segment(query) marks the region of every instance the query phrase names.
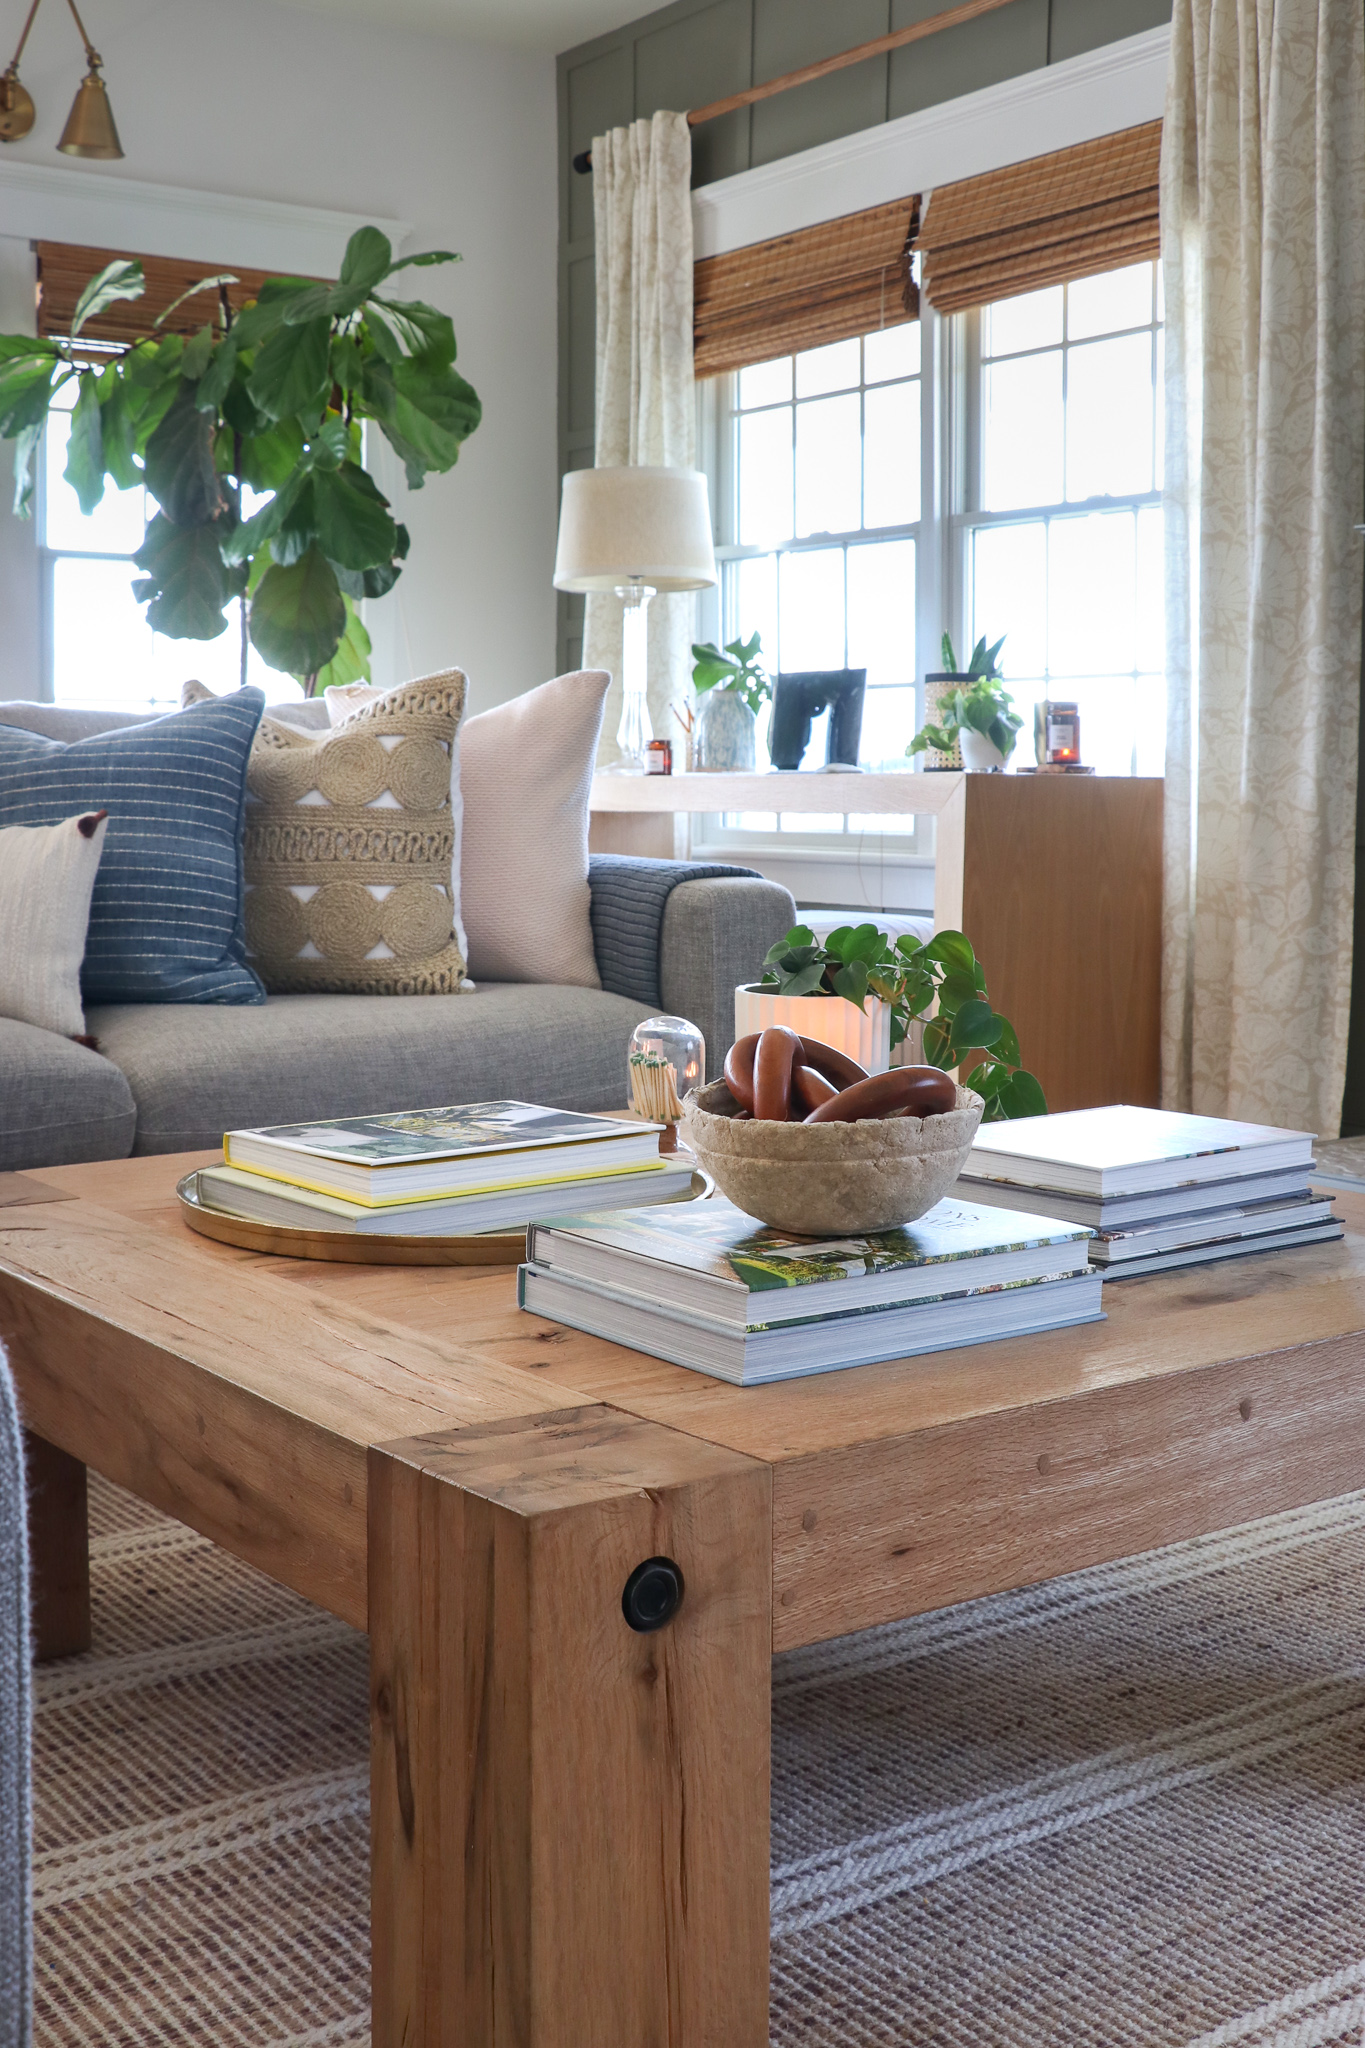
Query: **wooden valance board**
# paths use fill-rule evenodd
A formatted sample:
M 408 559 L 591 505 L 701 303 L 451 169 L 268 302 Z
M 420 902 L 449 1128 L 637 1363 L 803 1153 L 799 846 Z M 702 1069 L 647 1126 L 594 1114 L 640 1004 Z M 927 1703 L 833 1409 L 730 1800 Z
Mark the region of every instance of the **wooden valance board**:
M 938 312 L 950 313 L 1156 257 L 1160 249 L 1158 192 L 1161 120 L 1155 121 L 933 190 L 927 201 L 915 246 L 922 258 L 921 278 L 926 297 Z
M 231 264 L 147 256 L 132 252 L 40 241 L 34 245 L 38 263 L 38 335 L 50 338 L 69 337 L 76 304 L 87 283 L 113 260 L 139 260 L 143 266 L 147 289 L 139 299 L 116 301 L 83 326 L 81 340 L 126 344 L 147 333 L 154 320 L 199 279 L 229 273 L 240 281 L 226 288 L 234 310 L 256 297 L 268 273 Z M 192 333 L 217 316 L 218 294 L 203 293 L 185 302 L 165 325 L 164 332 Z
M 697 262 L 694 268 L 694 343 L 696 376 L 710 377 L 917 318 L 919 308 L 910 255 L 919 220 L 919 198 L 913 196 Z

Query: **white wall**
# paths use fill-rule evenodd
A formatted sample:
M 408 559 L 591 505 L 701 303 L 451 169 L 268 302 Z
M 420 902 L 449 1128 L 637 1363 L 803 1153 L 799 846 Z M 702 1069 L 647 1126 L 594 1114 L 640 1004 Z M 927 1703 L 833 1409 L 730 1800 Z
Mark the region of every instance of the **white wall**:
M 484 420 L 452 473 L 409 495 L 394 464 L 380 478 L 412 532 L 412 556 L 394 593 L 368 609 L 380 682 L 456 663 L 470 673 L 474 709 L 514 696 L 553 673 L 554 605 L 551 585 L 556 513 L 556 133 L 553 60 L 460 40 L 361 24 L 259 0 L 88 0 L 86 24 L 101 54 L 126 159 L 76 173 L 322 208 L 413 223 L 405 251 L 434 247 L 458 249 L 464 261 L 397 280 L 453 314 L 461 368 L 483 399 Z M 5 173 L 26 163 L 59 173 L 71 163 L 54 149 L 84 65 L 68 9 L 41 7 L 21 70 L 39 110 L 33 135 L 0 151 L 0 331 L 14 331 L 31 301 L 30 206 Z M 32 529 L 11 518 L 7 454 L 0 460 L 0 697 L 37 694 L 36 561 Z M 241 245 L 198 251 L 208 261 L 250 259 Z

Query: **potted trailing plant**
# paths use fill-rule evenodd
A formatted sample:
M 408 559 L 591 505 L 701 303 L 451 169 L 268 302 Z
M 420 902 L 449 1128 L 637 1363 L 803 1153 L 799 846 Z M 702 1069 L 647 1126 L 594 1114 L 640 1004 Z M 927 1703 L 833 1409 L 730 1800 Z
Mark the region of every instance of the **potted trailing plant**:
M 941 638 L 945 672 L 926 677 L 926 690 L 939 716 L 928 720 L 906 749 L 908 757 L 931 750 L 951 758 L 959 752 L 963 764 L 969 771 L 982 772 L 1003 768 L 1014 748 L 1023 720 L 1001 683 L 998 656 L 1005 636 L 988 648 L 984 635 L 977 643 L 966 671 L 958 671 L 951 636 L 945 632 Z
M 48 413 L 67 386 L 76 384 L 66 475 L 86 513 L 95 510 L 109 481 L 120 489 L 145 487 L 156 507 L 135 560 L 143 574 L 133 587 L 153 629 L 175 639 L 210 640 L 228 631 L 230 607 L 239 607 L 242 680 L 250 642 L 268 666 L 300 678 L 307 689 L 368 677 L 368 641 L 355 604 L 390 590 L 400 574 L 410 540 L 362 462 L 362 423 L 372 422 L 403 460 L 410 488 L 451 467 L 482 416 L 479 399 L 455 368 L 456 342 L 451 319 L 427 303 L 390 297 L 389 281 L 403 269 L 458 260 L 443 250 L 395 260 L 383 233 L 367 226 L 351 237 L 335 285 L 281 277 L 265 280 L 258 299 L 233 312 L 229 273 L 202 279 L 131 343 L 87 361 L 79 340 L 85 324 L 115 300 L 136 300 L 146 288 L 141 263 L 119 260 L 108 264 L 80 294 L 69 339 L 0 336 L 0 436 L 16 441 L 16 512 L 26 517 L 32 500 L 31 466 Z M 205 323 L 191 336 L 164 332 L 169 315 L 199 294 L 205 296 Z
M 695 768 L 701 772 L 743 772 L 755 769 L 756 715 L 771 696 L 771 683 L 759 659 L 762 638 L 756 631 L 747 641 L 735 640 L 721 649 L 710 643 L 693 644 L 693 686 L 703 698 L 695 738 Z
M 924 943 L 907 934 L 892 942 L 886 933 L 870 923 L 834 930 L 822 944 L 808 927 L 797 926 L 768 951 L 762 981 L 736 990 L 736 1036 L 779 1024 L 843 1049 L 873 1072 L 887 1068 L 892 1051 L 916 1030 L 922 1032 L 922 1060 L 947 1071 L 957 1067 L 964 1083 L 984 1098 L 986 1122 L 1046 1114 L 1047 1104 L 1040 1084 L 1022 1065 L 1015 1028 L 991 1006 L 984 973 L 965 934 L 945 930 Z

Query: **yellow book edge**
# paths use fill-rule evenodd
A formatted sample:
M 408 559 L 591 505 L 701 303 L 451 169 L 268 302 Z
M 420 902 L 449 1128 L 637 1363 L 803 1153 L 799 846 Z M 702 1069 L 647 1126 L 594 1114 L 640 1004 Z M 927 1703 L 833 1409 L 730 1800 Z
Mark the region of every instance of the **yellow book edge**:
M 434 1201 L 447 1201 L 488 1194 L 507 1193 L 580 1181 L 622 1177 L 661 1170 L 667 1163 L 662 1156 L 629 1166 L 604 1170 L 602 1166 L 575 1173 L 559 1173 L 523 1180 L 490 1182 L 473 1187 L 451 1188 L 415 1195 L 400 1195 L 387 1200 L 375 1201 L 298 1176 L 254 1166 L 239 1166 L 230 1158 L 229 1134 L 224 1137 L 224 1165 L 236 1171 L 348 1202 L 369 1210 L 407 1206 Z

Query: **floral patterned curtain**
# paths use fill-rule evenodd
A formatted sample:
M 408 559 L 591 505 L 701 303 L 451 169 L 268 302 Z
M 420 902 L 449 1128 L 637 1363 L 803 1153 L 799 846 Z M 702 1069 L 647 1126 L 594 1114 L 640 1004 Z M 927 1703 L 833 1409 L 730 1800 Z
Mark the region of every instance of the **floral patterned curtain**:
M 1168 665 L 1163 1090 L 1167 1106 L 1337 1134 L 1344 1080 L 1351 972 L 1357 733 L 1361 684 L 1362 486 L 1365 475 L 1365 36 L 1360 5 L 1340 0 L 1175 0 L 1163 141 L 1161 208 L 1167 332 L 1166 512 Z
M 597 320 L 595 464 L 599 467 L 630 465 L 692 468 L 696 462 L 693 362 L 693 243 L 690 193 L 691 133 L 684 114 L 660 112 L 592 140 Z M 689 696 L 694 601 L 690 594 L 655 596 L 649 608 L 649 706 L 654 735 L 680 741 L 670 706 Z M 615 760 L 621 697 L 622 608 L 616 597 L 598 594 L 587 598 L 583 663 L 611 671 L 614 680 L 604 713 L 601 761 Z

